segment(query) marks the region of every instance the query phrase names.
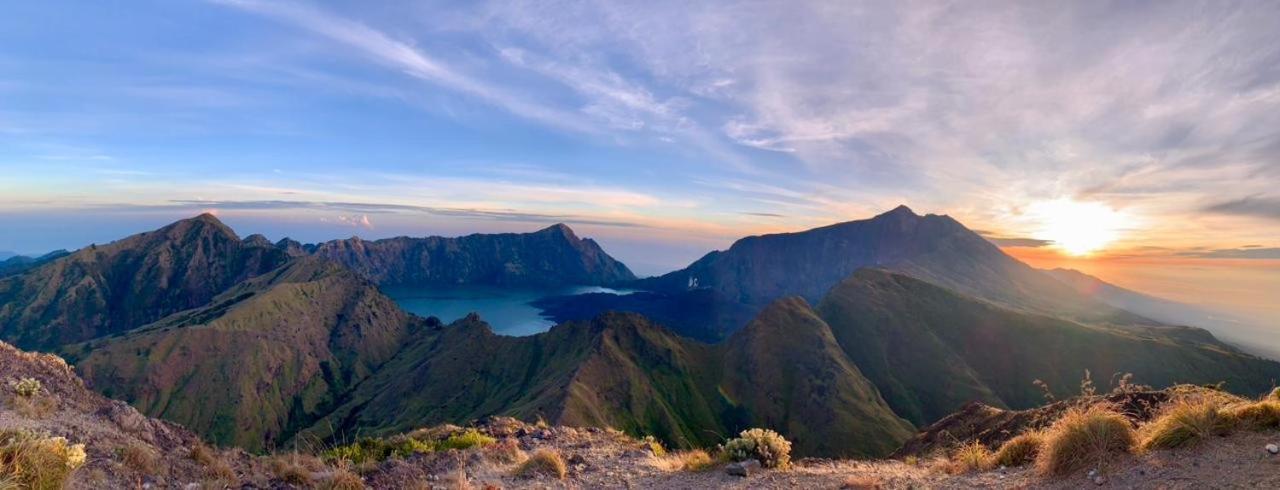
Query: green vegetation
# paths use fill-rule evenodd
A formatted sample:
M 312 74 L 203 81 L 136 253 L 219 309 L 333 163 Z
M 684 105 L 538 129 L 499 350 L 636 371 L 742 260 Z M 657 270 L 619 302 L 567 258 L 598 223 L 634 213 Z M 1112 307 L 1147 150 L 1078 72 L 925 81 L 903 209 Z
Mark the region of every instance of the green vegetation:
M 59 437 L 51 437 L 47 434 L 24 430 L 0 430 L 0 487 L 11 484 L 18 488 L 38 490 L 55 490 L 63 488 L 69 476 L 86 462 L 86 455 L 83 444 L 70 444 L 66 439 Z
M 42 390 L 42 384 L 38 379 L 30 378 L 23 378 L 15 383 L 13 387 L 15 395 L 25 398 L 32 398 L 40 394 Z
M 787 469 L 790 464 L 791 443 L 774 431 L 766 429 L 755 428 L 741 431 L 738 438 L 731 439 L 724 444 L 723 450 L 732 461 L 742 461 L 750 459 L 758 460 L 764 468 L 770 468 Z
M 1163 408 L 1161 415 L 1143 426 L 1139 434 L 1140 441 L 1139 446 L 1141 450 L 1170 449 L 1194 445 L 1214 436 L 1226 435 L 1234 425 L 1232 417 L 1222 409 L 1222 405 L 1211 399 L 1181 400 L 1174 402 Z
M 1130 452 L 1136 441 L 1135 433 L 1129 421 L 1122 415 L 1102 406 L 1092 406 L 1087 408 L 1072 408 L 1045 431 L 1042 445 L 1036 459 L 1037 470 L 1043 475 L 1058 476 L 1069 474 L 1087 468 L 1105 468 L 1110 460 L 1116 455 Z
M 345 461 L 357 465 L 369 462 L 380 462 L 392 458 L 406 458 L 415 454 L 449 450 L 453 449 L 460 450 L 489 446 L 497 440 L 472 428 L 449 435 L 442 439 L 431 439 L 431 432 L 417 432 L 405 435 L 398 435 L 385 438 L 364 438 L 352 444 L 332 448 L 322 452 L 321 457 L 327 461 Z
M 1039 432 L 1027 432 L 1019 435 L 1003 443 L 992 456 L 989 467 L 1019 467 L 1033 463 L 1044 443 L 1044 435 Z
M 563 459 L 558 452 L 550 449 L 540 449 L 532 454 L 528 459 L 517 467 L 515 474 L 520 477 L 529 478 L 541 475 L 562 479 L 567 475 L 567 467 Z

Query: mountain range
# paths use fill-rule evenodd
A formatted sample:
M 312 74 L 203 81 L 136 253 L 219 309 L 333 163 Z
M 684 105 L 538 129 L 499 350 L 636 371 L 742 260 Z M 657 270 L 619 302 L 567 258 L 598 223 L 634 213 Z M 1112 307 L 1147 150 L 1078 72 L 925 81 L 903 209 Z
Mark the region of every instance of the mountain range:
M 539 418 L 566 425 L 611 426 L 683 447 L 709 445 L 745 427 L 772 426 L 794 441 L 799 455 L 876 456 L 889 454 L 915 431 L 975 400 L 1001 408 L 1026 408 L 1042 402 L 1038 379 L 1062 396 L 1072 392 L 1087 369 L 1101 379 L 1127 372 L 1152 385 L 1224 382 L 1227 389 L 1256 395 L 1280 379 L 1280 364 L 1242 352 L 1198 328 L 1165 324 L 1105 303 L 1052 275 L 1020 263 L 948 216 L 920 216 L 902 207 L 876 217 L 797 233 L 746 238 L 666 276 L 637 280 L 625 266 L 562 224 L 524 234 L 333 241 L 316 245 L 253 236 L 243 239 L 209 214 L 104 245 L 88 247 L 0 280 L 0 338 L 20 346 L 62 353 L 102 393 L 125 400 L 145 413 L 180 423 L 217 442 L 258 450 L 315 440 L 329 442 L 493 415 Z M 644 293 L 559 298 L 545 305 L 562 322 L 545 333 L 524 337 L 499 336 L 476 314 L 447 325 L 406 313 L 381 291 L 381 287 L 449 284 L 508 286 L 610 285 L 647 289 Z

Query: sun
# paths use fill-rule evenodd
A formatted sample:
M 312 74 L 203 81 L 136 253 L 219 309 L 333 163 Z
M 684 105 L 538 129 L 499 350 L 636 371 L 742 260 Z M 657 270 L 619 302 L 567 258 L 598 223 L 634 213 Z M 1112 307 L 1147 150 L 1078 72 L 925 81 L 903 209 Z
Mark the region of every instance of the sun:
M 1081 202 L 1069 199 L 1050 200 L 1032 204 L 1028 209 L 1028 215 L 1039 226 L 1033 236 L 1038 239 L 1050 241 L 1059 249 L 1067 254 L 1075 256 L 1085 256 L 1102 249 L 1117 239 L 1129 223 L 1129 218 L 1124 214 L 1102 203 L 1096 202 Z

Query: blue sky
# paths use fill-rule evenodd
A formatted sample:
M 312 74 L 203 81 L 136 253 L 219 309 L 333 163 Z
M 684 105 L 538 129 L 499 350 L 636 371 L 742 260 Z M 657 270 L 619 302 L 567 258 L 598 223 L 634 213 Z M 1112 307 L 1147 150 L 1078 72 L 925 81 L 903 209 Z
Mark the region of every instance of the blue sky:
M 1115 256 L 1280 258 L 1280 4 L 1273 2 L 1082 2 L 1042 9 L 1039 3 L 899 2 L 270 2 L 229 0 L 205 2 L 7 2 L 0 6 L 0 217 L 0 250 L 35 252 L 105 241 L 211 209 L 239 231 L 314 241 L 357 234 L 366 237 L 530 230 L 563 220 L 645 273 L 671 269 L 747 234 L 798 229 L 873 215 L 904 202 L 919 212 L 947 213 L 993 236 L 1042 245 L 1037 204 L 1062 200 L 1097 203 L 1126 216 L 1108 250 Z

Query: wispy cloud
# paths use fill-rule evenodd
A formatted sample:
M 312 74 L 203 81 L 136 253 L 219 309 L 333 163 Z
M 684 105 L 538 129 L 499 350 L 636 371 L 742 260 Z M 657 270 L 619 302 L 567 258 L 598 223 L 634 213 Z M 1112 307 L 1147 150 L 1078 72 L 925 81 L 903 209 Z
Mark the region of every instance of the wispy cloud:
M 1244 198 L 1218 202 L 1202 208 L 1207 212 L 1243 216 L 1258 217 L 1273 220 L 1280 220 L 1280 198 L 1276 198 L 1257 196 L 1251 196 Z
M 344 202 L 265 200 L 228 201 L 224 200 L 173 200 L 167 205 L 151 205 L 129 206 L 129 210 L 148 209 L 211 209 L 260 211 L 271 210 L 297 210 L 301 209 L 355 213 L 421 213 L 441 216 L 486 219 L 505 221 L 542 223 L 569 222 L 583 224 L 631 228 L 647 226 L 643 224 L 619 220 L 610 220 L 567 214 L 534 213 L 507 209 L 452 208 L 372 202 Z M 339 215 L 336 219 L 341 223 L 361 226 L 372 229 L 372 224 L 367 214 L 356 216 Z

